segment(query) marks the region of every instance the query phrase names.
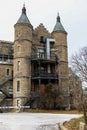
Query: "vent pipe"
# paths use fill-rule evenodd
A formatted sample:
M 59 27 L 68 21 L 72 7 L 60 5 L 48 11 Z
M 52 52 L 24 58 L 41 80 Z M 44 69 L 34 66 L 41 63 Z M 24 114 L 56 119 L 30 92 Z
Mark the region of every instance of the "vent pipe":
M 47 38 L 46 43 L 46 51 L 47 59 L 50 59 L 50 52 L 51 48 L 50 50 L 50 44 L 55 42 L 55 39 L 49 38 Z

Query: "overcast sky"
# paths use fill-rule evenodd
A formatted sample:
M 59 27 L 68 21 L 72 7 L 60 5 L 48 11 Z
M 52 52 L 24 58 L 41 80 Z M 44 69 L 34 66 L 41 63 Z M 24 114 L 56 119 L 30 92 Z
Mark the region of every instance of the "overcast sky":
M 59 12 L 61 19 L 61 21 L 64 27 L 68 34 L 67 41 L 68 39 L 68 51 L 69 57 L 76 52 L 78 52 L 81 47 L 87 46 L 87 0 L 1 0 L 0 3 L 0 40 L 14 41 L 14 25 L 17 21 L 21 14 L 21 10 L 23 6 L 24 1 L 27 11 L 27 15 L 30 21 L 34 28 L 35 28 L 41 23 L 43 23 L 46 28 L 47 28 L 49 32 L 53 32 L 52 31 L 56 22 L 57 12 Z

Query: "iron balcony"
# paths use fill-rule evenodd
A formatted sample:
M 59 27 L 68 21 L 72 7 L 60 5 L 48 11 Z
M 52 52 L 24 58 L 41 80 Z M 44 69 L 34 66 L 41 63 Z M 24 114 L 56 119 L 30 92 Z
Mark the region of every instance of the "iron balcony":
M 58 75 L 54 73 L 43 72 L 39 71 L 41 72 L 36 71 L 38 72 L 34 72 L 31 77 L 33 78 L 31 79 L 58 79 Z
M 44 62 L 46 61 L 47 62 L 48 61 L 53 62 L 57 62 L 57 58 L 55 54 L 52 54 L 48 55 L 43 53 L 35 53 L 31 55 L 31 61 L 36 61 L 40 60 Z

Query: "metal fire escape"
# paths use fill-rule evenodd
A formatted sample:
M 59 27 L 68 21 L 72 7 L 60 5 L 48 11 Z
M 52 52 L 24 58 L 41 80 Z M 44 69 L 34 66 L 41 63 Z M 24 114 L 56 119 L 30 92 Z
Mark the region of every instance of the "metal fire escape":
M 56 72 L 56 66 L 58 65 L 58 61 L 56 56 L 53 52 L 52 54 L 50 49 L 52 48 L 50 48 L 51 44 L 54 44 L 54 39 L 47 39 L 47 42 L 45 44 L 44 52 L 37 52 L 32 54 L 31 57 L 31 68 L 32 66 L 31 80 L 33 83 L 38 84 L 38 87 L 42 82 L 42 84 L 46 84 L 50 82 L 54 84 L 58 82 L 58 74 Z
M 10 75 L 7 77 L 6 78 L 4 74 L 3 76 L 0 77 L 3 79 L 1 84 L 0 82 L 0 91 L 3 95 L 4 93 L 4 97 L 0 102 L 0 106 L 2 106 L 6 100 L 6 99 L 10 99 L 13 98 L 13 93 L 9 91 L 10 90 L 5 87 L 5 86 L 8 82 L 13 80 L 13 79 L 12 75 Z M 14 64 L 12 63 L 13 57 L 13 55 L 10 55 L 0 54 L 0 64 Z

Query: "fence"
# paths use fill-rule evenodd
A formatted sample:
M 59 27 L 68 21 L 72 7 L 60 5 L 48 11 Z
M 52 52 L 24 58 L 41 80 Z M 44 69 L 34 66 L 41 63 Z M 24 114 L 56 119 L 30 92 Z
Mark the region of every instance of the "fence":
M 5 107 L 0 107 L 0 109 L 1 111 L 14 109 L 19 111 L 18 112 L 22 111 L 20 110 L 28 109 L 31 107 L 29 106 L 3 106 Z

